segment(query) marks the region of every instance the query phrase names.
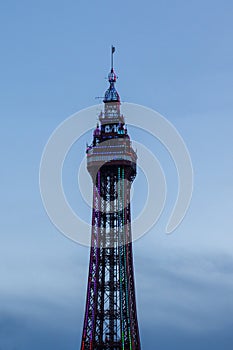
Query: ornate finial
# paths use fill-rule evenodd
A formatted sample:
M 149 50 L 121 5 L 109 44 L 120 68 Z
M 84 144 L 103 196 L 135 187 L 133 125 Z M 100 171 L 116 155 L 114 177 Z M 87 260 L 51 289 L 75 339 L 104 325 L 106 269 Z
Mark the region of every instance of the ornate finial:
M 120 102 L 120 97 L 118 93 L 115 88 L 115 85 L 114 85 L 117 79 L 117 77 L 114 71 L 113 64 L 113 55 L 115 51 L 115 47 L 113 46 L 111 46 L 111 70 L 108 76 L 108 80 L 110 84 L 110 86 L 106 92 L 105 95 L 103 103 L 104 102 Z

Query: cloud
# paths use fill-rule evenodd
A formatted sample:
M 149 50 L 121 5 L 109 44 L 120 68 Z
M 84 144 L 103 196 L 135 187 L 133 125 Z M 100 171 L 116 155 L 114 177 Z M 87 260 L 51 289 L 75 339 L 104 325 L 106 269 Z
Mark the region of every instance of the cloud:
M 164 350 L 172 348 L 181 350 L 186 349 L 192 350 L 209 348 L 208 344 L 212 344 L 211 349 L 218 349 L 230 350 L 233 343 L 232 331 L 233 321 L 233 284 L 232 280 L 233 264 L 233 257 L 229 254 L 209 252 L 197 252 L 174 248 L 170 249 L 158 248 L 155 255 L 152 244 L 147 251 L 141 248 L 141 244 L 135 248 L 135 265 L 138 315 L 143 349 L 157 348 Z M 43 262 L 38 256 L 31 265 L 25 266 L 25 261 L 13 266 L 8 264 L 8 270 L 14 275 L 7 278 L 7 273 L 3 274 L 6 287 L 2 289 L 0 307 L 0 349 L 11 350 L 47 349 L 70 350 L 77 349 L 80 343 L 83 321 L 86 291 L 88 251 L 80 248 L 83 255 L 80 260 L 76 250 L 71 255 L 61 254 L 58 259 L 53 256 L 44 256 Z
M 14 255 L 14 259 L 5 255 L 4 260 L 5 264 L 1 264 L 1 280 L 2 284 L 0 294 L 0 350 L 25 350 L 29 349 L 38 350 L 50 350 L 55 348 L 60 350 L 67 349 L 77 349 L 77 345 L 80 341 L 84 310 L 87 274 L 87 268 L 86 264 L 80 262 L 80 257 L 77 246 L 75 250 L 77 255 L 73 255 L 65 251 L 61 251 L 59 256 L 55 256 L 51 251 L 36 255 L 36 252 L 28 252 L 21 258 L 19 251 Z M 80 247 L 80 252 L 84 249 Z M 87 256 L 87 250 L 84 250 Z
M 36 299 L 30 298 L 26 299 L 18 298 L 14 300 L 11 300 L 11 304 L 8 303 L 1 307 L 0 334 L 0 349 L 9 350 L 17 349 L 18 350 L 24 350 L 31 349 L 35 350 L 39 349 L 50 350 L 54 348 L 61 350 L 66 349 L 75 349 L 80 341 L 79 337 L 81 328 L 82 312 L 77 304 L 67 304 L 66 306 L 61 302 L 52 303 L 51 300 L 42 300 L 37 297 Z
M 159 328 L 168 328 L 172 331 L 177 331 L 202 336 L 207 333 L 224 332 L 228 329 L 230 330 L 233 324 L 233 282 L 231 277 L 233 270 L 233 258 L 228 255 L 215 254 L 181 253 L 177 251 L 172 254 L 165 257 L 158 253 L 158 256 L 138 256 L 136 261 L 137 273 L 137 281 L 138 303 L 142 324 L 147 323 Z

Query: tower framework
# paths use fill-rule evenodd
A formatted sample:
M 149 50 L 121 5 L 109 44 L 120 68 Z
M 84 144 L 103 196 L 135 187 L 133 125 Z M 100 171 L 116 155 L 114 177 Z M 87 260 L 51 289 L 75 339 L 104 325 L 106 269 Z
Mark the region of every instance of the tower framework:
M 116 75 L 112 66 L 109 78 L 110 85 L 104 96 L 104 113 L 100 114 L 98 123 L 93 135 L 93 143 L 87 147 L 87 168 L 93 180 L 92 236 L 91 241 L 89 270 L 85 313 L 81 346 L 81 350 L 140 350 L 140 341 L 137 317 L 134 276 L 132 244 L 130 203 L 130 193 L 131 185 L 136 175 L 136 166 L 137 156 L 132 146 L 125 124 L 124 116 L 120 113 L 120 98 L 115 88 Z M 116 51 L 112 49 L 112 54 Z

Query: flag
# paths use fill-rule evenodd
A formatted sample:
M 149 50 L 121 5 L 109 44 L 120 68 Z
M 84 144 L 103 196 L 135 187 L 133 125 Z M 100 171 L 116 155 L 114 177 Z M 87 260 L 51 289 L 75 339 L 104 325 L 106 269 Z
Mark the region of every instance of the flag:
M 112 46 L 112 55 L 115 51 L 115 48 L 116 47 Z

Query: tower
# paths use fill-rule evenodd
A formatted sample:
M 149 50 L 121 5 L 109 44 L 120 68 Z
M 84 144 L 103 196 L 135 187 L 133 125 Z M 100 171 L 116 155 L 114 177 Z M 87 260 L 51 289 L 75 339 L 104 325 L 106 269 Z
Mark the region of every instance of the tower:
M 125 124 L 124 116 L 120 113 L 120 98 L 115 86 L 117 78 L 113 68 L 113 55 L 116 48 L 112 47 L 112 64 L 108 79 L 110 85 L 104 96 L 104 111 L 99 116 L 99 121 L 94 131 L 92 144 L 87 147 L 87 168 L 92 178 L 93 186 L 92 231 L 91 241 L 89 271 L 85 312 L 82 339 L 81 350 L 140 350 L 140 342 L 136 306 L 133 261 L 131 224 L 130 201 L 130 193 L 131 185 L 136 175 L 136 166 L 137 156 L 132 146 Z

